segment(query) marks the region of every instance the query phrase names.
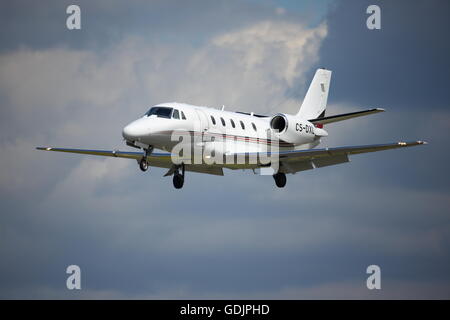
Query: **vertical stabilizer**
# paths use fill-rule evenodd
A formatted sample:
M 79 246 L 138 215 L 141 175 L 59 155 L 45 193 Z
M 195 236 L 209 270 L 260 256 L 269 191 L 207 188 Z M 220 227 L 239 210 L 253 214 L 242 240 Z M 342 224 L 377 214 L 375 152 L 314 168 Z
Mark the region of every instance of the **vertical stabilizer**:
M 308 119 L 314 119 L 320 116 L 324 112 L 326 108 L 330 84 L 331 76 L 332 71 L 324 69 L 317 69 L 317 70 L 311 83 L 304 100 L 297 115 L 303 118 Z

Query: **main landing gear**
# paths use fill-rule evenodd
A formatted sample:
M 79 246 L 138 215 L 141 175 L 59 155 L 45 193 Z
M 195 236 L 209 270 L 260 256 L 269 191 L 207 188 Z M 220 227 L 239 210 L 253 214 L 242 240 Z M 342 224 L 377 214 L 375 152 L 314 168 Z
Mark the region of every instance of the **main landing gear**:
M 279 173 L 274 174 L 273 177 L 277 186 L 277 187 L 281 188 L 285 187 L 287 179 L 285 173 L 277 172 Z
M 144 149 L 144 154 L 142 158 L 138 161 L 139 165 L 139 167 L 143 172 L 147 171 L 149 166 L 148 167 L 148 162 L 147 157 L 152 153 L 153 149 L 153 147 L 149 147 L 148 149 Z
M 176 189 L 180 189 L 183 187 L 184 181 L 185 167 L 183 162 L 175 171 L 173 177 L 173 184 Z
M 148 162 L 146 158 L 144 157 L 142 157 L 139 161 L 139 168 L 144 172 L 148 170 Z

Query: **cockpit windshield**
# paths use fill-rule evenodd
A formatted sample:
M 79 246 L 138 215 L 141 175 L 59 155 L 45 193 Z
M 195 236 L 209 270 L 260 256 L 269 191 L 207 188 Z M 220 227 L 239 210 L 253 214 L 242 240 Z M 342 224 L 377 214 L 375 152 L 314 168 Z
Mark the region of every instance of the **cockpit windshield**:
M 156 115 L 157 117 L 166 118 L 171 118 L 171 113 L 172 115 L 173 108 L 156 106 L 151 108 L 150 109 L 145 115 L 147 116 Z

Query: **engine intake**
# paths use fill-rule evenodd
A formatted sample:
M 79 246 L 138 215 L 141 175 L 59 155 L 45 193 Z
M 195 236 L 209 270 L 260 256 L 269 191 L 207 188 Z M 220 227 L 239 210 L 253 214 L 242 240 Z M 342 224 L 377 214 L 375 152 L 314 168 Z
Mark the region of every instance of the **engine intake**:
M 288 121 L 285 116 L 280 114 L 281 115 L 276 115 L 271 119 L 270 124 L 271 129 L 276 130 L 278 130 L 279 133 L 283 132 L 287 129 Z
M 274 131 L 276 136 L 282 141 L 298 145 L 301 144 L 310 143 L 316 140 L 316 137 L 320 136 L 324 136 L 326 132 L 322 129 L 315 128 L 313 124 L 306 120 L 293 115 L 279 113 L 273 116 L 270 121 L 270 128 Z

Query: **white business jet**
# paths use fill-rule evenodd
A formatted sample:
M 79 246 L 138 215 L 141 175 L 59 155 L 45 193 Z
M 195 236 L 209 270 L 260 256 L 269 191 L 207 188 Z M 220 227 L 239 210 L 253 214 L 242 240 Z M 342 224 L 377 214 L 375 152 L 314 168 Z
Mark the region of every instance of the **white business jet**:
M 351 155 L 427 144 L 423 141 L 401 142 L 384 144 L 327 148 L 316 148 L 324 137 L 329 135 L 322 127 L 327 124 L 385 111 L 379 108 L 330 116 L 325 115 L 331 76 L 331 71 L 318 68 L 298 113 L 294 115 L 279 113 L 272 116 L 259 115 L 252 113 L 226 111 L 205 107 L 179 103 L 164 103 L 151 107 L 145 115 L 129 124 L 122 130 L 126 145 L 142 150 L 137 152 L 110 150 L 70 149 L 66 148 L 38 147 L 37 150 L 54 151 L 112 157 L 137 160 L 141 170 L 146 171 L 150 166 L 168 168 L 166 176 L 173 176 L 173 184 L 176 189 L 183 188 L 185 171 L 189 171 L 223 176 L 223 169 L 251 169 L 256 173 L 267 169 L 273 177 L 277 186 L 281 188 L 286 185 L 286 174 L 348 162 Z M 175 148 L 182 151 L 174 155 Z M 155 148 L 167 152 L 154 152 Z M 191 139 L 182 139 L 188 135 Z

